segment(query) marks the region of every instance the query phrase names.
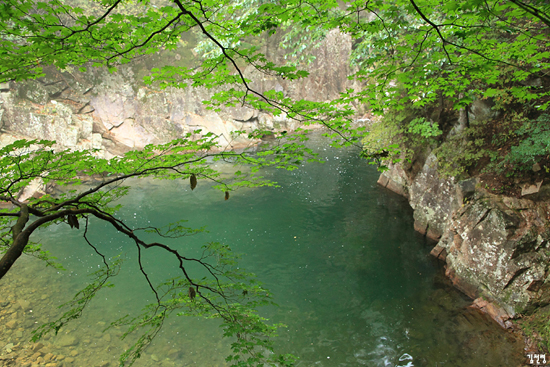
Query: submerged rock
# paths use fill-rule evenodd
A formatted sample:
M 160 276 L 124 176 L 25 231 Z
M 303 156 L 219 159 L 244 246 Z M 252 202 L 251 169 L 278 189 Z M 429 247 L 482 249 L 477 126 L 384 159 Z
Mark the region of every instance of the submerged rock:
M 64 335 L 60 337 L 59 336 L 55 343 L 59 346 L 64 347 L 73 346 L 77 344 L 78 344 L 77 338 L 71 335 Z
M 15 320 L 11 320 L 7 322 L 6 321 L 5 326 L 9 329 L 15 329 L 17 325 L 17 321 Z

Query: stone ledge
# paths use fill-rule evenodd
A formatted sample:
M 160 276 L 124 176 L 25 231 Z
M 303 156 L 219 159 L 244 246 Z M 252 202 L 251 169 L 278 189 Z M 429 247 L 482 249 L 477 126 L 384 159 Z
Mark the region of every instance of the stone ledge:
M 508 314 L 505 310 L 494 303 L 486 300 L 482 298 L 476 298 L 470 307 L 476 309 L 480 310 L 481 312 L 485 313 L 498 323 L 501 327 L 506 329 L 512 326 L 511 324 L 506 322 L 512 317 Z

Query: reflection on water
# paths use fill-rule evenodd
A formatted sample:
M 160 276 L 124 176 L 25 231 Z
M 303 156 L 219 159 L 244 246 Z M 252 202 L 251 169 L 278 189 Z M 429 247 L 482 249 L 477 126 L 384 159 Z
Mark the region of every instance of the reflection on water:
M 202 243 L 213 241 L 226 243 L 243 256 L 242 265 L 257 275 L 273 293 L 280 307 L 267 308 L 261 312 L 272 321 L 285 323 L 289 327 L 280 331 L 276 344 L 278 351 L 299 355 L 299 366 L 462 366 L 517 366 L 523 361 L 522 346 L 514 337 L 476 311 L 467 308 L 468 301 L 447 286 L 422 237 L 413 231 L 411 210 L 405 200 L 375 185 L 378 173 L 352 152 L 318 147 L 326 164 L 309 164 L 297 171 L 273 171 L 266 174 L 280 183 L 280 188 L 261 188 L 236 191 L 227 202 L 220 193 L 209 189 L 201 181 L 197 189 L 190 191 L 187 182 L 137 181 L 124 203 L 123 216 L 136 226 L 155 225 L 186 218 L 193 227 L 208 226 L 209 233 L 187 238 L 183 244 L 172 243 L 193 254 Z M 131 340 L 117 340 L 124 330 L 115 329 L 104 335 L 99 331 L 109 322 L 152 301 L 152 296 L 136 267 L 134 247 L 101 223 L 93 223 L 93 239 L 109 257 L 121 253 L 127 260 L 114 288 L 103 292 L 84 317 L 62 331 L 58 337 L 49 339 L 54 352 L 74 355 L 76 365 L 82 365 L 87 358 L 115 361 L 120 353 L 131 344 Z M 216 322 L 191 319 L 173 318 L 136 366 L 224 366 L 229 343 L 222 340 Z M 78 235 L 66 226 L 59 226 L 40 234 L 41 239 L 69 270 L 63 274 L 42 270 L 41 284 L 47 285 L 48 304 L 41 306 L 39 300 L 33 300 L 43 320 L 55 302 L 72 296 L 88 273 L 96 269 L 100 261 Z M 170 268 L 173 263 L 159 252 L 149 251 L 145 265 L 155 282 L 176 275 Z M 34 269 L 28 264 L 1 285 L 24 283 L 21 274 Z

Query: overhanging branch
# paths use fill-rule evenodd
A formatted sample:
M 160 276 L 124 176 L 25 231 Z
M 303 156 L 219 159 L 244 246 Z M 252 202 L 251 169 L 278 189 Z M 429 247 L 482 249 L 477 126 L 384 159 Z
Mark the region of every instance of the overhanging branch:
M 537 18 L 545 24 L 550 27 L 550 16 L 531 5 L 525 3 L 519 0 L 510 0 L 510 2 L 516 5 L 520 8 Z
M 442 42 L 442 46 L 450 64 L 453 64 L 452 60 L 445 46 L 446 43 L 448 43 L 441 33 L 441 32 L 438 26 L 427 18 L 420 9 L 414 1 L 415 0 L 409 0 L 410 2 L 413 6 L 416 12 L 420 15 L 422 19 L 428 23 L 433 29 L 435 29 L 439 36 Z

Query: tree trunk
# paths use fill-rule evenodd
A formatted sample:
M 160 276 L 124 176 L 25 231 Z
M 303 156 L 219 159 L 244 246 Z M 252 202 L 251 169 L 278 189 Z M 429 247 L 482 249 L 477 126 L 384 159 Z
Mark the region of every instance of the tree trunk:
M 23 204 L 20 211 L 20 215 L 16 223 L 12 228 L 13 243 L 8 250 L 0 260 L 0 280 L 6 274 L 14 263 L 21 255 L 28 242 L 30 233 L 27 231 L 23 231 L 24 228 L 29 219 L 29 214 L 27 205 Z

